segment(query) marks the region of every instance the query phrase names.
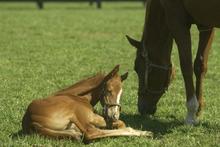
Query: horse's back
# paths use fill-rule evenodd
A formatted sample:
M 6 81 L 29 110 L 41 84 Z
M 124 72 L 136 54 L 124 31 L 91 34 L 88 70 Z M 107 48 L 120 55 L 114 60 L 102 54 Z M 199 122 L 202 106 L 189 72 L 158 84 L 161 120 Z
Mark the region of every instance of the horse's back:
M 184 4 L 184 6 L 188 12 L 193 18 L 196 22 L 197 23 L 204 25 L 208 25 L 216 27 L 220 27 L 220 17 L 219 13 L 220 5 L 220 0 L 182 0 Z

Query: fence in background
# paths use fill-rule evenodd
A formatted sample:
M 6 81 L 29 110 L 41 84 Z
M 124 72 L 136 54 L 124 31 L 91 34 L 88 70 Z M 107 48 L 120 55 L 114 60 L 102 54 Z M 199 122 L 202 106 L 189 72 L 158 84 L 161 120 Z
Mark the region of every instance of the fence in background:
M 102 1 L 116 1 L 114 2 L 121 1 L 143 1 L 143 2 L 146 0 L 0 0 L 0 2 L 32 2 L 30 1 L 36 2 L 39 9 L 43 9 L 44 7 L 44 2 L 83 2 L 88 1 L 90 5 L 93 5 L 94 1 L 96 4 L 97 8 L 99 8 L 100 9 L 102 5 Z

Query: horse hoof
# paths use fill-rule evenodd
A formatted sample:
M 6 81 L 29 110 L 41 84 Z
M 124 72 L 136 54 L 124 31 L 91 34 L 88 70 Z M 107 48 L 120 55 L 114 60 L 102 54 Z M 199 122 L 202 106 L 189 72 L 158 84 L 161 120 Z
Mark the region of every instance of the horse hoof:
M 185 122 L 186 126 L 187 125 L 193 126 L 198 124 L 200 122 L 196 119 L 186 119 Z

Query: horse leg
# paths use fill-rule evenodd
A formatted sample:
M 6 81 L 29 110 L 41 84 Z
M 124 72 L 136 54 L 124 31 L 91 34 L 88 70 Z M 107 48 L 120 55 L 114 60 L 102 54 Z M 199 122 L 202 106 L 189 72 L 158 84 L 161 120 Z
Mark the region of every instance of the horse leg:
M 174 38 L 176 39 L 177 47 L 178 45 L 179 54 L 181 69 L 185 84 L 186 93 L 187 103 L 186 101 L 187 110 L 186 123 L 187 124 L 191 124 L 189 125 L 195 124 L 197 123 L 196 116 L 196 114 L 198 110 L 198 105 L 199 105 L 196 97 L 195 92 L 193 81 L 193 69 L 192 60 L 191 47 L 190 34 L 189 29 L 184 29 L 183 28 L 183 34 L 180 34 L 179 39 L 178 37 Z M 185 30 L 185 33 L 184 31 Z
M 94 125 L 95 127 L 102 128 L 106 128 L 107 126 L 105 119 L 101 116 L 97 114 L 94 114 L 92 121 L 90 123 Z
M 91 121 L 91 125 L 92 124 L 97 127 L 100 128 L 106 128 L 108 126 L 104 118 L 101 116 L 97 114 L 94 114 L 93 120 Z M 121 128 L 125 128 L 126 126 L 124 122 L 120 120 L 116 120 L 118 121 L 112 122 L 111 127 L 111 128 L 116 129 Z
M 181 69 L 184 80 L 186 92 L 187 101 L 186 103 L 187 109 L 186 124 L 194 124 L 197 122 L 196 119 L 196 115 L 198 108 L 198 103 L 195 92 L 193 81 L 193 70 L 192 59 L 191 44 L 191 40 L 190 27 L 191 25 L 188 19 L 188 17 L 187 13 L 184 8 L 182 2 L 178 0 L 161 0 L 162 4 L 164 8 L 168 26 L 176 42 L 178 48 L 180 61 Z
M 81 140 L 82 134 L 78 129 L 79 128 L 71 127 L 70 128 L 63 130 L 55 130 L 48 128 L 45 127 L 38 123 L 34 122 L 32 124 L 33 128 L 34 126 L 35 131 L 41 135 L 48 137 L 55 138 L 69 138 L 79 140 Z
M 202 83 L 205 75 L 207 71 L 207 66 L 209 50 L 210 50 L 214 34 L 214 29 L 209 27 L 206 27 L 198 26 L 198 29 L 201 30 L 199 34 L 199 42 L 198 49 L 195 61 L 194 62 L 194 70 L 196 78 L 196 93 L 197 99 L 199 103 L 199 107 L 197 112 L 197 116 L 199 116 L 204 105 L 203 97 L 202 92 L 202 87 L 203 89 Z
M 100 138 L 108 137 L 119 136 L 145 136 L 152 137 L 152 132 L 143 131 L 137 130 L 135 130 L 131 128 L 127 128 L 112 130 L 103 130 L 96 128 L 92 127 L 88 129 L 87 130 L 87 131 L 85 135 L 85 138 L 88 140 L 92 140 Z
M 152 133 L 150 132 L 135 130 L 131 128 L 124 128 L 112 130 L 103 130 L 98 128 L 108 127 L 107 126 L 106 122 L 103 117 L 97 114 L 94 114 L 93 119 L 89 122 L 91 123 L 84 126 L 87 126 L 83 129 L 84 131 L 86 141 L 87 140 L 91 140 L 99 138 L 114 136 L 152 136 Z M 113 128 L 125 127 L 125 125 L 123 121 L 118 120 L 118 121 L 112 123 Z
M 126 128 L 126 126 L 124 122 L 120 120 L 118 120 L 114 122 L 113 123 L 112 127 L 113 125 L 113 129 L 119 129 Z

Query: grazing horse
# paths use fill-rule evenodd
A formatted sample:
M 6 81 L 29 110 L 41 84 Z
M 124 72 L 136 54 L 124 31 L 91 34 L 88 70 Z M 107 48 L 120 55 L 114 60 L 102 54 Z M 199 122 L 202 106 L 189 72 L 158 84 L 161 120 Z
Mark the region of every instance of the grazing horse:
M 122 81 L 127 78 L 128 72 L 121 76 L 118 75 L 119 67 L 120 66 L 116 66 L 108 75 L 98 74 L 95 76 L 81 81 L 68 88 L 61 90 L 50 96 L 46 98 L 32 101 L 30 105 L 29 105 L 23 118 L 22 124 L 23 132 L 27 134 L 34 132 L 44 136 L 55 138 L 70 138 L 78 140 L 84 138 L 84 141 L 88 141 L 99 138 L 113 136 L 147 136 L 152 134 L 150 132 L 135 130 L 131 128 L 126 128 L 123 121 L 119 120 L 120 108 L 121 107 L 119 102 L 122 92 Z M 94 113 L 93 108 L 100 100 L 103 107 L 103 117 L 99 115 Z M 103 128 L 113 128 L 116 130 L 108 130 Z
M 197 119 L 204 105 L 202 91 L 202 84 L 207 68 L 208 55 L 212 43 L 214 32 L 214 27 L 220 27 L 220 16 L 218 12 L 220 7 L 220 0 L 210 0 L 212 1 L 204 0 L 147 0 L 145 20 L 144 29 L 141 41 L 135 40 L 128 36 L 126 36 L 131 45 L 137 48 L 135 63 L 135 70 L 137 73 L 139 81 L 138 98 L 138 109 L 141 114 L 154 114 L 156 111 L 156 106 L 160 98 L 167 89 L 171 78 L 170 77 L 173 73 L 171 61 L 171 55 L 173 40 L 174 39 L 177 45 L 179 54 L 180 64 L 185 86 L 186 94 L 186 105 L 187 109 L 186 124 L 197 124 Z M 197 55 L 196 56 L 193 68 L 190 29 L 192 24 L 196 24 L 199 31 L 199 39 Z M 193 70 L 196 77 L 196 82 L 194 88 L 193 75 Z

